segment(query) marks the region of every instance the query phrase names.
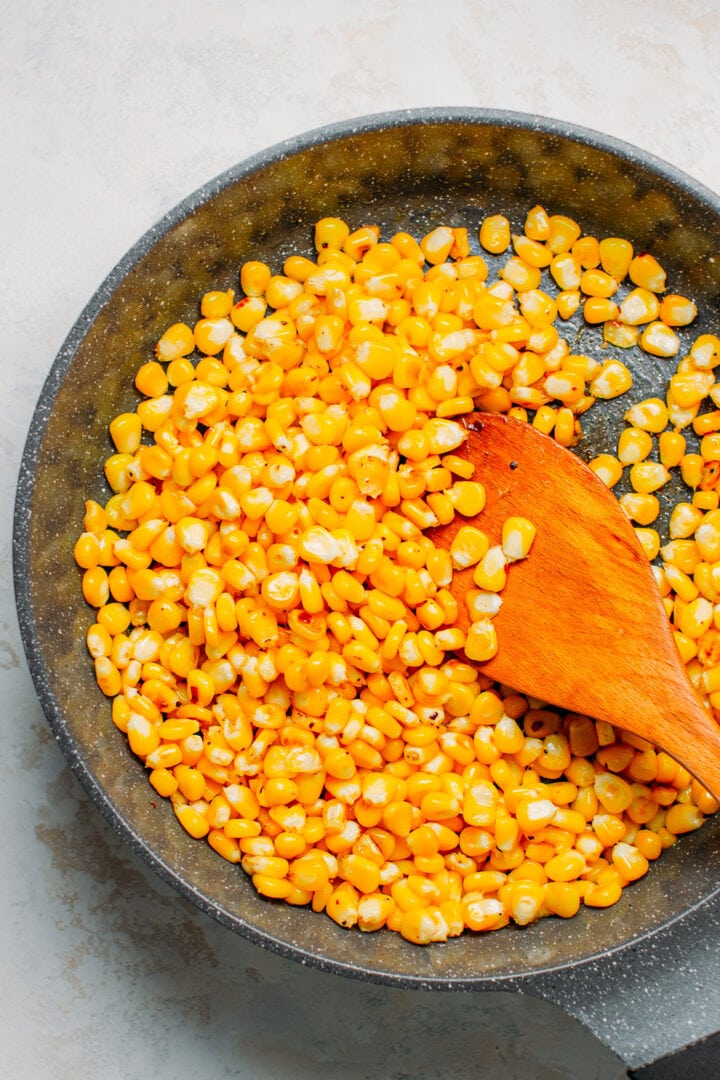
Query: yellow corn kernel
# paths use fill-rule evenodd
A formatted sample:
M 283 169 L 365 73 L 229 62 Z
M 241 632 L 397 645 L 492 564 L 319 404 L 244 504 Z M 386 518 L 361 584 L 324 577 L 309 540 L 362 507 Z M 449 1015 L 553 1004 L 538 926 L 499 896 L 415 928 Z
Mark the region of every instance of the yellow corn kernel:
M 582 274 L 582 269 L 578 259 L 572 253 L 564 252 L 554 256 L 549 266 L 550 272 L 560 290 L 565 292 L 579 290 Z M 578 293 L 578 303 L 580 298 Z
M 668 423 L 668 412 L 666 404 L 659 398 L 650 398 L 635 404 L 626 412 L 624 418 L 626 422 L 643 431 L 655 434 L 664 431 Z
M 581 235 L 581 228 L 574 220 L 563 215 L 551 215 L 549 219 L 550 231 L 547 241 L 548 247 L 556 254 L 570 250 Z
M 611 455 L 607 454 L 601 454 L 588 463 L 591 470 L 610 488 L 614 487 L 622 477 L 623 470 L 622 463 Z
M 601 264 L 604 271 L 620 282 L 626 277 L 633 255 L 633 246 L 626 240 L 612 237 L 601 240 L 599 244 L 599 255 Z
M 712 603 L 703 597 L 698 596 L 683 604 L 675 603 L 674 621 L 678 631 L 686 637 L 695 640 L 701 638 L 711 626 L 713 621 L 714 607 Z
M 632 385 L 632 376 L 630 371 L 623 363 L 617 360 L 610 360 L 605 362 L 593 377 L 589 385 L 589 392 L 594 397 L 604 399 L 612 399 L 626 392 Z
M 662 293 L 665 289 L 666 273 L 652 255 L 645 253 L 636 256 L 631 260 L 628 269 L 629 276 L 635 285 L 656 293 Z
M 614 295 L 618 288 L 618 283 L 615 278 L 604 270 L 592 268 L 585 270 L 581 277 L 579 288 L 588 297 L 608 299 Z
M 561 445 L 567 447 L 573 446 L 576 442 L 578 433 L 576 426 L 575 416 L 569 407 L 564 407 L 557 410 L 554 432 L 555 439 Z
M 548 861 L 544 866 L 545 873 L 550 880 L 556 882 L 568 882 L 577 880 L 585 870 L 587 865 L 584 857 L 578 850 L 569 850 L 559 853 Z
M 527 557 L 534 541 L 536 534 L 536 529 L 532 522 L 525 518 L 515 516 L 504 520 L 502 531 L 502 552 L 508 562 L 513 562 Z
M 476 565 L 487 554 L 490 545 L 488 537 L 480 530 L 472 526 L 462 526 L 453 538 L 450 548 L 450 553 L 454 566 L 461 569 Z
M 653 493 L 667 483 L 670 478 L 669 472 L 661 463 L 644 461 L 634 464 L 630 470 L 630 480 L 634 491 L 642 494 Z
M 464 650 L 469 659 L 480 662 L 491 659 L 497 651 L 498 646 L 497 635 L 491 620 L 486 618 L 472 623 L 467 632 Z
M 639 337 L 639 343 L 641 348 L 652 355 L 660 357 L 669 358 L 677 355 L 680 349 L 680 338 L 674 331 L 662 321 L 654 321 L 647 325 Z
M 658 438 L 658 444 L 660 460 L 667 469 L 677 466 L 681 461 L 685 453 L 686 447 L 686 439 L 680 432 L 674 431 L 663 431 Z
M 637 343 L 639 336 L 639 329 L 617 320 L 607 320 L 603 326 L 603 340 L 607 343 L 619 348 L 631 348 Z
M 527 214 L 524 225 L 524 231 L 527 236 L 534 240 L 539 241 L 547 240 L 550 234 L 550 223 L 549 218 L 544 208 L 539 205 L 535 205 Z
M 616 302 L 608 298 L 597 296 L 591 296 L 583 303 L 583 314 L 585 321 L 593 325 L 617 320 L 620 314 L 620 308 Z
M 623 882 L 629 882 L 637 880 L 646 874 L 649 868 L 648 859 L 640 852 L 638 848 L 628 843 L 621 842 L 614 845 L 612 852 L 612 864 L 619 872 Z
M 554 254 L 540 241 L 525 235 L 514 235 L 512 239 L 514 249 L 518 256 L 531 267 L 542 268 L 549 266 Z
M 493 254 L 499 254 L 507 250 L 511 242 L 511 234 L 510 223 L 505 216 L 498 214 L 485 218 L 480 226 L 479 238 L 481 246 Z
M 622 886 L 619 881 L 611 881 L 604 884 L 594 884 L 584 893 L 583 900 L 586 906 L 603 908 L 611 906 L 618 902 L 622 895 Z
M 506 568 L 508 559 L 501 545 L 490 547 L 475 568 L 473 575 L 473 580 L 480 590 L 491 592 L 499 592 L 504 588 L 506 581 Z M 523 535 L 529 535 L 529 530 L 524 530 Z M 519 549 L 517 539 L 514 545 Z
M 656 530 L 648 528 L 639 528 L 635 527 L 635 533 L 649 561 L 655 560 L 660 550 L 660 536 Z
M 668 809 L 665 819 L 665 827 L 672 835 L 679 835 L 699 828 L 705 819 L 703 813 L 696 807 L 690 804 L 677 803 Z
M 582 303 L 582 297 L 578 288 L 561 290 L 556 299 L 558 314 L 562 319 L 567 320 L 571 318 L 580 307 Z
M 210 827 L 205 816 L 198 810 L 189 804 L 174 804 L 174 811 L 180 823 L 183 827 L 193 838 L 198 839 L 205 837 L 210 832 Z
M 709 393 L 714 383 L 713 373 L 698 370 L 673 375 L 670 379 L 670 392 L 679 407 L 688 409 L 699 405 Z
M 632 790 L 629 784 L 620 777 L 609 773 L 602 772 L 597 774 L 594 783 L 594 789 L 605 810 L 612 814 L 619 814 L 631 804 L 633 797 Z

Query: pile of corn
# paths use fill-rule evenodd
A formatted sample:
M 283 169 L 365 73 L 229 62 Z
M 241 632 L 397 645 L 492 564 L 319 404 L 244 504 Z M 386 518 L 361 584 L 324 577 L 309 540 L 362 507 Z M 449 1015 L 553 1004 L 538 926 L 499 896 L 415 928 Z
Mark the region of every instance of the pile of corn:
M 571 353 L 561 325 L 579 310 L 615 350 L 635 345 L 657 357 L 681 352 L 680 332 L 697 314 L 691 300 L 665 292 L 665 273 L 650 254 L 635 255 L 627 240 L 582 236 L 578 223 L 535 206 L 518 236 L 501 214 L 484 219 L 474 255 L 466 229 L 440 226 L 418 241 L 403 231 L 381 243 L 378 229 L 325 218 L 315 226 L 316 260 L 291 255 L 278 275 L 262 262 L 246 262 L 240 270 L 241 299 L 221 290 L 204 294 L 197 323 L 171 325 L 135 378 L 142 401 L 109 425 L 115 452 L 104 464 L 112 495 L 104 506 L 90 500 L 75 551 L 87 602 L 98 611 L 86 635 L 99 686 L 112 701 L 112 718 L 187 831 L 248 872 L 259 894 L 325 912 L 340 925 L 370 932 L 387 926 L 418 945 L 459 935 L 612 905 L 678 835 L 698 827 L 718 805 L 672 758 L 635 737 L 582 715 L 565 715 L 489 681 L 478 666 L 499 648 L 493 624 L 511 562 L 532 554 L 533 517 L 508 519 L 499 538 L 464 525 L 449 550 L 435 546 L 429 529 L 482 511 L 486 492 L 463 452 L 464 417 L 476 409 L 505 412 L 532 423 L 570 448 L 582 436 L 579 418 L 597 399 L 618 397 L 633 385 L 630 370 L 610 348 L 604 361 Z M 633 405 L 615 455 L 602 454 L 591 465 L 610 487 L 629 469 L 632 490 L 620 498 L 650 558 L 665 560 L 655 571 L 690 677 L 720 709 L 720 536 L 720 410 L 698 415 L 705 397 L 714 398 L 720 340 L 706 335 L 696 340 L 670 380 L 667 396 Z M 676 466 L 695 493 L 673 511 L 667 544 L 654 529 L 660 490 Z M 472 566 L 475 588 L 460 599 L 453 594 L 453 572 Z M 456 626 L 458 603 L 467 603 L 472 623 L 467 635 Z M 703 436 L 699 454 L 688 453 L 682 428 Z

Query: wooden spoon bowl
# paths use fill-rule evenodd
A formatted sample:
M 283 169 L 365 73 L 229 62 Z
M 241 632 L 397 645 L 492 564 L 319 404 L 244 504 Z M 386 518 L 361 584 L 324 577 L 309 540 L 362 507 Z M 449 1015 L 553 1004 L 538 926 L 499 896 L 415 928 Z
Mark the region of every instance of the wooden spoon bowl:
M 479 413 L 471 416 L 465 453 L 477 466 L 476 476 L 486 488 L 487 505 L 477 519 L 458 519 L 433 531 L 435 543 L 449 547 L 460 526 L 474 524 L 499 544 L 503 521 L 513 514 L 529 518 L 538 530 L 529 557 L 510 565 L 500 610 L 495 619 L 499 645 L 497 654 L 479 667 L 491 678 L 549 704 L 613 724 L 652 742 L 676 758 L 716 797 L 720 796 L 720 729 L 709 714 L 687 676 L 651 567 L 630 523 L 615 496 L 579 458 L 530 425 L 499 414 Z M 455 572 L 453 590 L 462 598 L 473 587 L 473 568 Z M 471 620 L 463 601 L 457 623 L 467 630 Z

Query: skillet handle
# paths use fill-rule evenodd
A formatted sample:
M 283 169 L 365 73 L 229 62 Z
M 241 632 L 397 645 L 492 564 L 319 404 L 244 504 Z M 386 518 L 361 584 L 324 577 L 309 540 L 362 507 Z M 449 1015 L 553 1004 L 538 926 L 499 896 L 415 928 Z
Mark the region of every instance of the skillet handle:
M 583 964 L 549 973 L 514 980 L 514 989 L 554 1003 L 584 1025 L 616 1054 L 635 1080 L 683 1080 L 720 1075 L 720 952 L 715 945 L 720 938 L 720 891 L 673 924 L 631 945 Z

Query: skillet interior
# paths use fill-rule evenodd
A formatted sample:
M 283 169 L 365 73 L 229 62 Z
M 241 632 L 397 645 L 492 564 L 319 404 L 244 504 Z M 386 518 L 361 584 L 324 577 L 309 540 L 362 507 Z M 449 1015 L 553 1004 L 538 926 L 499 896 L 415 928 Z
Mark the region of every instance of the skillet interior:
M 90 614 L 82 599 L 72 551 L 87 497 L 107 498 L 100 465 L 110 451 L 106 425 L 117 412 L 134 406 L 133 375 L 169 322 L 196 319 L 198 296 L 208 288 L 237 288 L 237 268 L 246 258 L 263 258 L 277 271 L 290 251 L 312 253 L 312 225 L 321 215 L 340 214 L 354 226 L 378 222 L 385 232 L 402 228 L 421 233 L 440 223 L 469 226 L 472 239 L 483 216 L 503 211 L 519 229 L 529 208 L 540 201 L 550 212 L 573 215 L 588 234 L 626 236 L 638 251 L 651 250 L 667 268 L 670 287 L 697 300 L 701 316 L 683 340 L 717 326 L 720 268 L 717 197 L 662 163 L 597 134 L 524 115 L 455 109 L 384 115 L 326 129 L 279 146 L 226 173 L 189 198 L 144 237 L 103 284 L 72 331 L 49 376 L 34 419 L 23 460 L 16 511 L 15 570 L 20 621 L 33 678 L 53 731 L 80 780 L 108 819 L 166 880 L 208 913 L 249 938 L 308 963 L 343 972 L 406 985 L 460 988 L 566 966 L 618 949 L 672 921 L 714 893 L 720 885 L 720 822 L 712 822 L 668 851 L 643 881 L 626 890 L 620 903 L 605 912 L 585 910 L 569 923 L 550 918 L 527 928 L 456 940 L 419 950 L 390 932 L 367 935 L 341 930 L 327 918 L 259 898 L 244 875 L 180 829 L 168 803 L 154 797 L 142 767 L 110 720 L 108 704 L 96 687 L 83 640 Z M 613 445 L 628 398 L 599 406 L 584 417 L 583 457 Z M 657 391 L 671 372 L 667 361 L 623 353 L 635 376 L 632 400 Z M 601 334 L 568 326 L 573 352 L 600 352 Z

